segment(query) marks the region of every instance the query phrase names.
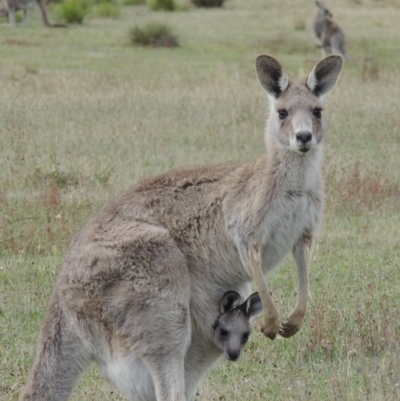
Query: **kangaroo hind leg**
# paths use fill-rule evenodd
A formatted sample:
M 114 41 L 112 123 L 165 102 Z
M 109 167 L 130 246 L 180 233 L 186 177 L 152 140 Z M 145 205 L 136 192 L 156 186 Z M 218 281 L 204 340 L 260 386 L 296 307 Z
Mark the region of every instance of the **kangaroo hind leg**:
M 150 372 L 154 383 L 157 401 L 186 401 L 185 390 L 185 383 L 184 376 L 185 378 L 184 365 L 184 355 L 177 354 L 179 355 L 165 355 L 157 360 L 148 361 L 148 365 L 150 368 Z
M 152 401 L 185 401 L 185 356 L 191 340 L 191 323 L 188 294 L 180 290 L 173 281 L 168 286 L 169 288 L 164 287 L 160 293 L 147 298 L 140 311 L 136 311 L 135 316 L 128 315 L 115 340 L 115 359 L 109 362 L 106 368 L 106 375 L 129 400 Z
M 119 257 L 113 262 L 118 278 L 108 287 L 106 309 L 113 326 L 113 338 L 112 343 L 113 353 L 104 370 L 106 374 L 121 392 L 130 400 L 153 401 L 185 401 L 185 379 L 184 368 L 185 356 L 191 340 L 190 285 L 190 278 L 186 259 L 166 229 L 151 226 L 147 227 L 142 224 L 131 238 L 125 236 Z

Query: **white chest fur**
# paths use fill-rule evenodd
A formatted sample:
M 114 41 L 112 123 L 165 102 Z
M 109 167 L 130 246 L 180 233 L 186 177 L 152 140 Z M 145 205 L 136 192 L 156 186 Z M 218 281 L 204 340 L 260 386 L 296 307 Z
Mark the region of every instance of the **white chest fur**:
M 272 203 L 265 217 L 262 227 L 262 264 L 264 273 L 268 273 L 274 270 L 291 250 L 295 244 L 306 230 L 312 232 L 317 228 L 319 211 L 320 207 L 311 193 L 297 192 L 291 192 L 283 195 Z

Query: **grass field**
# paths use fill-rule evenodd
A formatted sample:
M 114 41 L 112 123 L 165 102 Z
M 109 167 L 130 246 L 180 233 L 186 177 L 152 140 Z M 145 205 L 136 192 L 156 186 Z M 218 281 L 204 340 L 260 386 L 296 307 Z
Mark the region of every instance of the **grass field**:
M 82 26 L 50 30 L 42 27 L 36 8 L 29 12 L 30 26 L 10 30 L 3 21 L 0 31 L 0 401 L 16 400 L 33 359 L 37 334 L 51 289 L 72 234 L 107 201 L 139 180 L 182 166 L 249 160 L 263 152 L 263 131 L 267 111 L 266 96 L 256 80 L 254 62 L 257 55 L 267 53 L 281 61 L 294 81 L 304 77 L 321 56 L 310 33 L 315 9 L 314 2 L 289 0 L 227 0 L 225 8 L 205 10 L 189 8 L 176 12 L 151 12 L 144 6 L 123 7 L 120 19 L 87 19 Z M 327 200 L 324 223 L 314 250 L 310 282 L 310 304 L 303 330 L 289 340 L 280 338 L 272 342 L 254 330 L 249 344 L 239 363 L 222 363 L 212 371 L 199 388 L 199 400 L 399 401 L 400 397 L 400 33 L 400 2 L 388 0 L 335 0 L 328 4 L 348 37 L 348 50 L 355 62 L 346 64 L 337 87 L 326 97 L 325 110 L 329 126 L 326 141 L 324 170 L 327 181 Z M 139 48 L 129 45 L 128 33 L 133 24 L 153 20 L 165 22 L 177 33 L 181 46 L 174 49 Z M 292 309 L 296 299 L 296 270 L 290 260 L 269 281 L 282 319 Z M 122 400 L 115 390 L 99 377 L 94 366 L 79 384 L 72 400 Z

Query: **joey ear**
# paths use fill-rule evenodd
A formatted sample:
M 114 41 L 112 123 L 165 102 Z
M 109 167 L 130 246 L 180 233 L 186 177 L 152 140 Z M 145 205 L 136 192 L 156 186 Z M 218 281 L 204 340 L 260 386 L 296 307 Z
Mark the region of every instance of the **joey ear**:
M 245 303 L 246 303 L 246 314 L 248 317 L 252 317 L 256 316 L 261 313 L 262 309 L 263 309 L 261 299 L 258 293 L 258 292 L 255 293 L 249 296 Z
M 272 57 L 265 55 L 259 55 L 256 60 L 256 70 L 259 81 L 261 85 L 268 94 L 273 97 L 277 98 L 288 88 L 289 84 L 289 79 L 286 73 L 283 68 L 277 60 Z
M 316 96 L 321 98 L 332 89 L 335 85 L 340 74 L 343 62 L 342 57 L 338 55 L 330 55 L 322 60 L 313 68 L 308 77 L 307 82 L 307 86 L 312 93 Z
M 215 331 L 219 325 L 219 321 L 220 320 L 216 319 L 212 326 L 214 330 Z
M 229 291 L 224 294 L 224 295 L 221 301 L 220 306 L 220 311 L 222 314 L 233 309 L 240 304 L 241 300 L 240 296 L 237 292 L 233 291 Z

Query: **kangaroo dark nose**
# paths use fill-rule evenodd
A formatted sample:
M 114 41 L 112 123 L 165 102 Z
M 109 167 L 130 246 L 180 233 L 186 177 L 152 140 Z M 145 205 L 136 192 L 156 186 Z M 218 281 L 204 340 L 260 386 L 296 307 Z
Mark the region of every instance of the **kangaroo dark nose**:
M 296 140 L 305 144 L 311 141 L 312 137 L 312 134 L 309 132 L 301 132 L 296 134 Z
M 239 353 L 235 352 L 229 352 L 229 359 L 232 361 L 236 361 L 239 357 Z

